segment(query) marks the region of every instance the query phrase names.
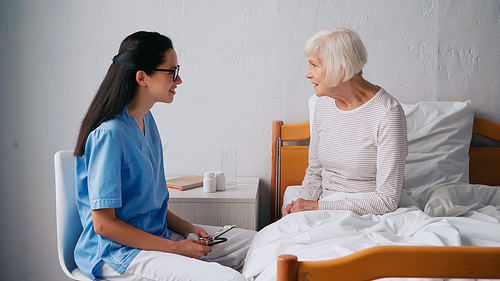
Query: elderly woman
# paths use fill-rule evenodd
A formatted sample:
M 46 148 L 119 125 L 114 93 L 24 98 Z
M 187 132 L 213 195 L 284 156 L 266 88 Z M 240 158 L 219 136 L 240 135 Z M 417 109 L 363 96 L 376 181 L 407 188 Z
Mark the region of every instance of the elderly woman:
M 318 32 L 306 43 L 304 52 L 308 62 L 307 78 L 311 80 L 317 97 L 313 118 L 309 152 L 309 164 L 297 199 L 283 209 L 283 216 L 296 212 L 311 210 L 350 210 L 359 214 L 383 214 L 396 210 L 404 183 L 404 166 L 407 153 L 407 143 L 406 120 L 402 107 L 397 100 L 380 87 L 371 83 L 363 78 L 362 69 L 367 61 L 367 52 L 358 34 L 351 30 L 343 28 L 335 28 Z

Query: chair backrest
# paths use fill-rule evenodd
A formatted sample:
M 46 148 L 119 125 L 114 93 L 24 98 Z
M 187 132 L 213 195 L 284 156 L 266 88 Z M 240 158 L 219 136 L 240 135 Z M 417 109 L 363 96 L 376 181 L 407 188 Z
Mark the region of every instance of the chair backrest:
M 55 171 L 56 207 L 57 244 L 59 261 L 62 269 L 67 276 L 73 279 L 78 279 L 70 273 L 77 267 L 74 258 L 74 250 L 78 239 L 83 229 L 82 228 L 76 204 L 75 171 L 75 159 L 72 151 L 62 150 L 56 153 L 54 157 Z

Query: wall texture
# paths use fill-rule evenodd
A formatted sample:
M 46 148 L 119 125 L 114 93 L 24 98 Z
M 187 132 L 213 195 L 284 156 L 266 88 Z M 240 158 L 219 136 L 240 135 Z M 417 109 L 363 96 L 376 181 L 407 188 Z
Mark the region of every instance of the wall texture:
M 156 105 L 152 110 L 167 148 L 164 153 L 167 177 L 197 173 L 220 168 L 220 149 L 227 146 L 238 146 L 238 173 L 242 176 L 258 176 L 261 180 L 261 228 L 269 223 L 271 143 L 271 121 L 279 119 L 289 123 L 307 120 L 307 99 L 314 93 L 311 84 L 304 76 L 307 65 L 301 50 L 304 42 L 316 31 L 335 26 L 343 26 L 356 30 L 364 41 L 369 53 L 369 61 L 364 72 L 367 79 L 383 87 L 402 102 L 417 102 L 423 100 L 471 100 L 475 113 L 500 122 L 500 47 L 500 0 L 469 1 L 465 0 L 377 1 L 348 0 L 330 1 L 311 0 L 241 1 L 224 0 L 214 1 L 126 1 L 0 0 L 0 181 L 0 280 L 66 280 L 57 262 L 55 227 L 55 210 L 53 156 L 57 150 L 73 148 L 79 124 L 120 43 L 127 35 L 138 30 L 153 30 L 172 37 L 178 54 L 184 83 L 179 87 L 174 103 Z

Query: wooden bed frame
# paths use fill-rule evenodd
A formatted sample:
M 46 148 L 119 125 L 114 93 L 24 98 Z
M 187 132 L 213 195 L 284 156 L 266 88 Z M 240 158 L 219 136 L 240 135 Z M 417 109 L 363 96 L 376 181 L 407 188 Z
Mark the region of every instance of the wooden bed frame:
M 282 255 L 278 257 L 277 281 L 316 280 L 370 280 L 388 277 L 425 278 L 464 278 L 487 279 L 500 279 L 500 247 L 450 247 L 428 246 L 377 246 L 340 258 L 323 261 L 298 261 L 296 256 L 290 255 Z M 272 208 L 271 217 L 272 221 L 280 218 L 284 192 L 287 186 L 301 184 L 308 166 L 308 145 L 284 145 L 284 142 L 299 142 L 310 139 L 309 121 L 291 124 L 285 124 L 281 121 L 273 121 L 272 132 Z M 470 162 L 469 169 L 470 184 L 500 185 L 500 147 L 471 147 L 469 151 Z M 500 124 L 484 118 L 475 116 L 473 126 L 473 133 L 500 142 Z

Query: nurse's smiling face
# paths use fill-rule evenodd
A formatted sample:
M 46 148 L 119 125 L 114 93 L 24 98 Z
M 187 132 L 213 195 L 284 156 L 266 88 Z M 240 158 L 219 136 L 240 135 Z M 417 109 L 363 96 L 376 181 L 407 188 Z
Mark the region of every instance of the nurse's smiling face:
M 148 76 L 148 89 L 151 96 L 156 102 L 172 103 L 175 95 L 177 86 L 183 82 L 180 76 L 177 77 L 175 81 L 173 81 L 174 76 L 174 72 L 155 71 L 154 73 Z M 178 65 L 178 60 L 177 55 L 174 49 L 170 49 L 166 51 L 165 56 L 164 62 L 156 68 L 160 69 L 164 69 L 175 70 Z

